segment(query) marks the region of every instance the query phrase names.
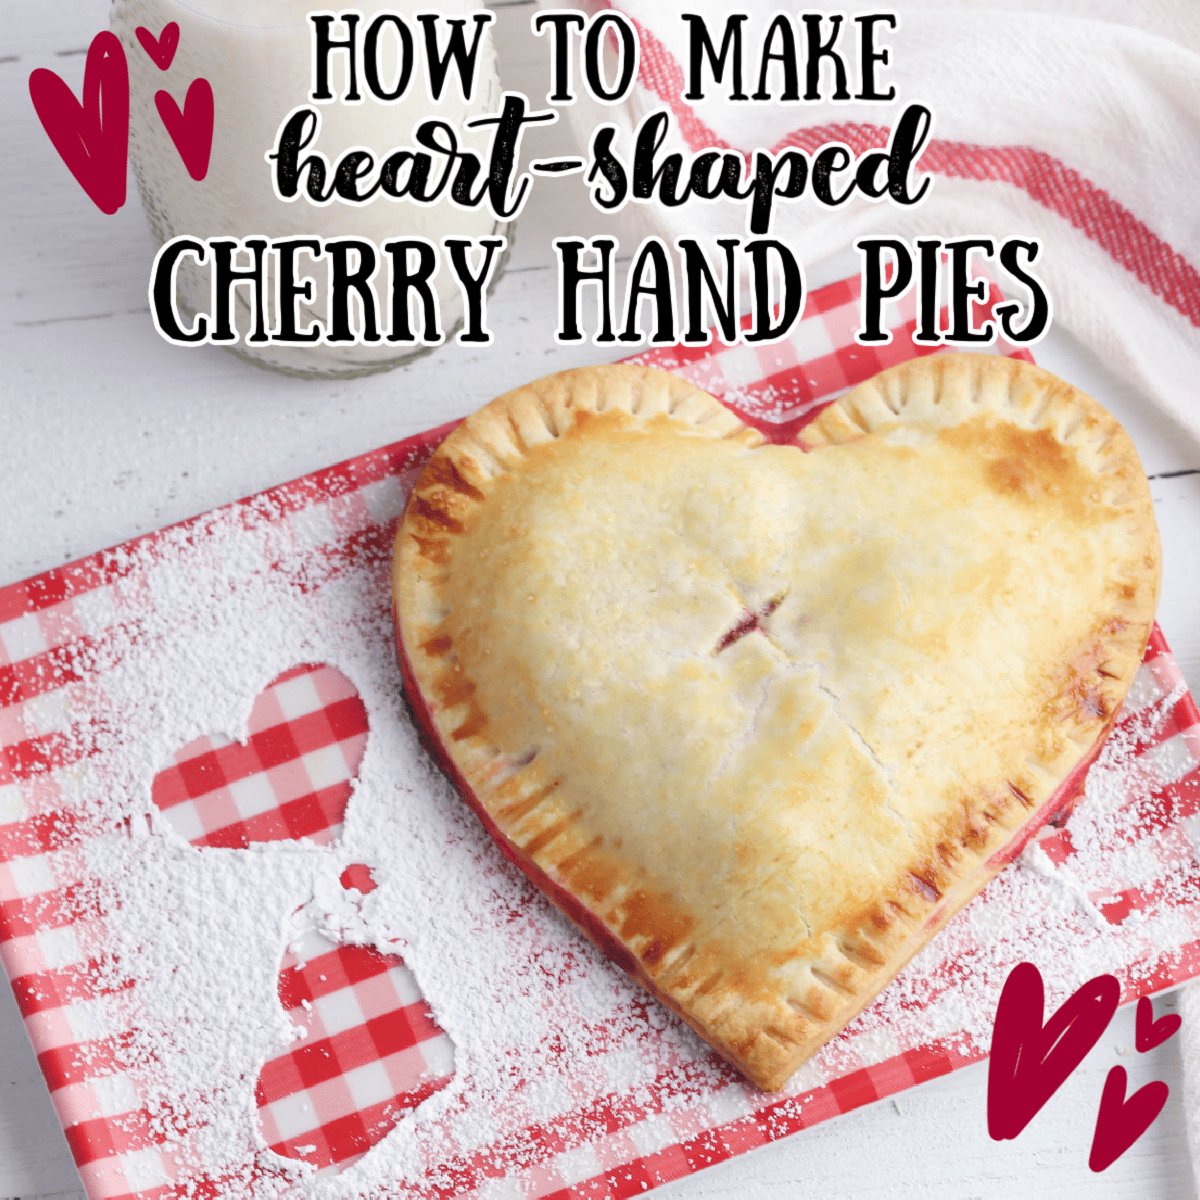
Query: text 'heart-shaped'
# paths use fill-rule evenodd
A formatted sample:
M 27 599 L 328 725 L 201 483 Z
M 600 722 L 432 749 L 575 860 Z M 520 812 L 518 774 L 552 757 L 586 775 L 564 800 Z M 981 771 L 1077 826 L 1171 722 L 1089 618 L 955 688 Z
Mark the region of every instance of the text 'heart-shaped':
M 1088 1165 L 1095 1172 L 1103 1171 L 1120 1157 L 1148 1128 L 1165 1106 L 1169 1093 L 1167 1083 L 1153 1080 L 1126 1099 L 1127 1073 L 1123 1067 L 1115 1066 L 1109 1072 L 1102 1095 Z
M 1168 1014 L 1155 1021 L 1153 1014 L 1153 1003 L 1149 996 L 1144 996 L 1139 999 L 1136 1011 L 1135 1040 L 1136 1048 L 1140 1054 L 1149 1052 L 1173 1036 L 1178 1030 L 1183 1022 L 1178 1014 Z
M 414 978 L 401 958 L 361 946 L 337 945 L 311 929 L 291 944 L 280 966 L 279 996 L 285 1012 L 302 1035 L 284 1053 L 264 1064 L 255 1090 L 263 1136 L 273 1152 L 314 1165 L 320 1173 L 340 1173 L 386 1136 L 403 1116 L 448 1083 L 454 1072 L 454 1045 L 434 1020 Z
M 28 89 L 40 122 L 66 166 L 98 208 L 111 216 L 125 203 L 129 124 L 129 90 L 128 67 L 124 50 L 116 35 L 106 31 L 93 38 L 86 59 L 82 104 L 57 74 L 43 67 L 31 72 Z
M 152 781 L 152 800 L 175 831 L 196 847 L 244 848 L 253 843 L 305 838 L 320 845 L 330 845 L 340 836 L 345 810 L 368 737 L 368 714 L 352 683 L 331 666 L 306 664 L 282 673 L 253 701 L 245 744 L 219 735 L 200 737 L 185 745 Z
M 1044 989 L 1040 971 L 1031 963 L 1023 962 L 1011 971 L 1001 993 L 992 1037 L 988 1077 L 987 1111 L 989 1135 L 996 1141 L 1016 1138 L 1092 1049 L 1109 1024 L 1120 1000 L 1120 985 L 1114 975 L 1101 975 L 1087 982 L 1068 998 L 1043 1026 Z
M 140 26 L 135 31 L 137 39 L 146 53 L 161 72 L 169 69 L 178 47 L 180 36 L 180 28 L 176 22 L 170 22 L 163 29 L 157 39 L 147 28 Z
M 206 79 L 198 78 L 189 87 L 182 111 L 169 92 L 160 89 L 155 96 L 155 103 L 161 118 L 192 179 L 199 182 L 207 176 L 213 140 L 215 106 L 212 88 Z

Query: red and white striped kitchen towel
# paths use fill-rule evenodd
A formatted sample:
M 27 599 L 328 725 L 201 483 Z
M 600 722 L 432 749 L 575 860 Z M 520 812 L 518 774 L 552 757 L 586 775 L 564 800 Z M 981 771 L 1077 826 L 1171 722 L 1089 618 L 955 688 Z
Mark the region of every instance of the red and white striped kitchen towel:
M 583 145 L 602 122 L 617 125 L 616 147 L 628 155 L 637 123 L 649 111 L 666 108 L 674 115 L 672 139 L 661 150 L 816 148 L 839 141 L 855 153 L 886 145 L 890 128 L 907 105 L 918 102 L 933 111 L 934 125 L 917 167 L 932 183 L 916 208 L 855 197 L 836 208 L 822 207 L 806 195 L 799 203 L 777 203 L 772 229 L 809 265 L 864 236 L 975 236 L 1037 238 L 1042 250 L 1033 269 L 1051 295 L 1054 319 L 1200 440 L 1200 400 L 1195 387 L 1200 335 L 1200 5 L 1174 0 L 919 0 L 869 11 L 896 11 L 899 28 L 877 25 L 875 41 L 889 56 L 876 66 L 877 87 L 896 89 L 894 103 L 832 101 L 833 66 L 822 63 L 822 101 L 759 103 L 729 100 L 730 64 L 723 84 L 706 83 L 703 102 L 684 100 L 690 48 L 683 12 L 704 15 L 718 50 L 731 11 L 749 14 L 743 28 L 745 93 L 758 90 L 761 44 L 779 5 L 757 0 L 733 6 L 716 0 L 611 0 L 637 24 L 641 58 L 640 79 L 626 102 L 610 106 L 590 102 L 583 88 L 570 116 Z M 634 233 L 655 232 L 667 238 L 727 236 L 743 232 L 745 204 L 691 202 L 675 208 L 629 202 L 621 213 Z M 858 89 L 857 28 L 849 11 L 835 45 L 847 65 L 850 93 Z M 768 70 L 766 91 L 778 97 L 783 76 L 778 61 Z M 827 41 L 833 25 L 826 19 L 820 34 Z

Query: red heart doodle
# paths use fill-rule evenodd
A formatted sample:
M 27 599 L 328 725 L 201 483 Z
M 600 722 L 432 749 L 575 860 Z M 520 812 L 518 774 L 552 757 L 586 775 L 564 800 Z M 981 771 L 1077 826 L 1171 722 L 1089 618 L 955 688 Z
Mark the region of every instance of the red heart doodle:
M 1115 1066 L 1109 1072 L 1102 1095 L 1088 1165 L 1095 1172 L 1102 1172 L 1120 1157 L 1146 1130 L 1162 1110 L 1168 1098 L 1169 1090 L 1166 1082 L 1156 1081 L 1146 1084 L 1126 1100 L 1127 1073 L 1123 1067 Z
M 172 22 L 166 25 L 157 39 L 146 27 L 138 26 L 135 31 L 137 39 L 146 53 L 161 71 L 165 71 L 170 67 L 179 44 L 180 30 L 177 23 Z
M 42 125 L 66 166 L 99 210 L 112 216 L 125 203 L 128 148 L 130 94 L 126 56 L 122 45 L 115 35 L 107 31 L 97 34 L 90 44 L 85 67 L 82 104 L 56 73 L 43 67 L 32 71 L 29 81 L 30 96 Z
M 203 180 L 207 174 L 212 146 L 214 123 L 214 99 L 211 86 L 205 78 L 197 78 L 189 87 L 182 112 L 172 96 L 165 90 L 158 91 L 155 96 L 156 107 L 191 177 L 197 182 Z
M 325 846 L 339 839 L 345 811 L 368 739 L 368 712 L 350 680 L 329 665 L 304 664 L 281 674 L 255 699 L 248 720 L 248 739 L 244 744 L 219 735 L 200 737 L 182 747 L 152 781 L 152 800 L 175 831 L 196 847 L 244 848 L 253 843 L 304 838 Z M 353 884 L 365 894 L 361 876 Z
M 1156 1021 L 1153 1018 L 1153 1004 L 1149 997 L 1144 996 L 1139 999 L 1136 1012 L 1136 1023 L 1135 1042 L 1137 1051 L 1141 1053 L 1149 1052 L 1173 1036 L 1181 1026 L 1181 1016 L 1174 1014 L 1168 1014 Z
M 989 1135 L 995 1140 L 1013 1139 L 1020 1133 L 1091 1050 L 1109 1024 L 1120 1000 L 1120 985 L 1113 975 L 1096 976 L 1068 998 L 1043 1026 L 1044 987 L 1040 973 L 1031 962 L 1018 964 L 1007 977 L 998 1005 L 990 1052 L 987 1106 Z

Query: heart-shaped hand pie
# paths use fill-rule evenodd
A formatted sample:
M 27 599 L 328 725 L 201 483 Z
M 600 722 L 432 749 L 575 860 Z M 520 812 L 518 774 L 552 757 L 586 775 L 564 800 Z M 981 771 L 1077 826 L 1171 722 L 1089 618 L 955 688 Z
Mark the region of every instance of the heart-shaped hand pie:
M 1035 366 L 997 356 L 937 355 L 898 366 L 857 387 L 800 433 L 800 446 L 769 445 L 709 395 L 669 373 L 622 366 L 564 372 L 501 397 L 464 421 L 436 452 L 418 482 L 397 538 L 394 585 L 399 651 L 415 710 L 443 763 L 503 848 L 573 920 L 759 1086 L 774 1089 L 861 1009 L 1054 811 L 1056 789 L 1085 761 L 1112 722 L 1143 653 L 1157 600 L 1159 548 L 1148 486 L 1129 437 L 1094 401 Z

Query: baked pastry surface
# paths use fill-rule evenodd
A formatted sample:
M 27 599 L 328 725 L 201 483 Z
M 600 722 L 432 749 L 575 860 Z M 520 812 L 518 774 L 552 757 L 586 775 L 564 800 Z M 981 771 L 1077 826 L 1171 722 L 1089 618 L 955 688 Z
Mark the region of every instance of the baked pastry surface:
M 903 364 L 854 389 L 802 431 L 799 447 L 770 445 L 706 393 L 670 373 L 624 365 L 562 372 L 497 398 L 458 426 L 425 467 L 396 538 L 394 593 L 399 645 L 414 702 L 444 763 L 502 845 L 575 921 L 759 1086 L 772 1090 L 853 1017 L 1046 818 L 1057 786 L 1087 757 L 1114 717 L 1144 652 L 1158 596 L 1158 542 L 1147 482 L 1131 442 L 1118 423 L 1082 392 L 1024 362 L 988 355 L 937 355 Z

